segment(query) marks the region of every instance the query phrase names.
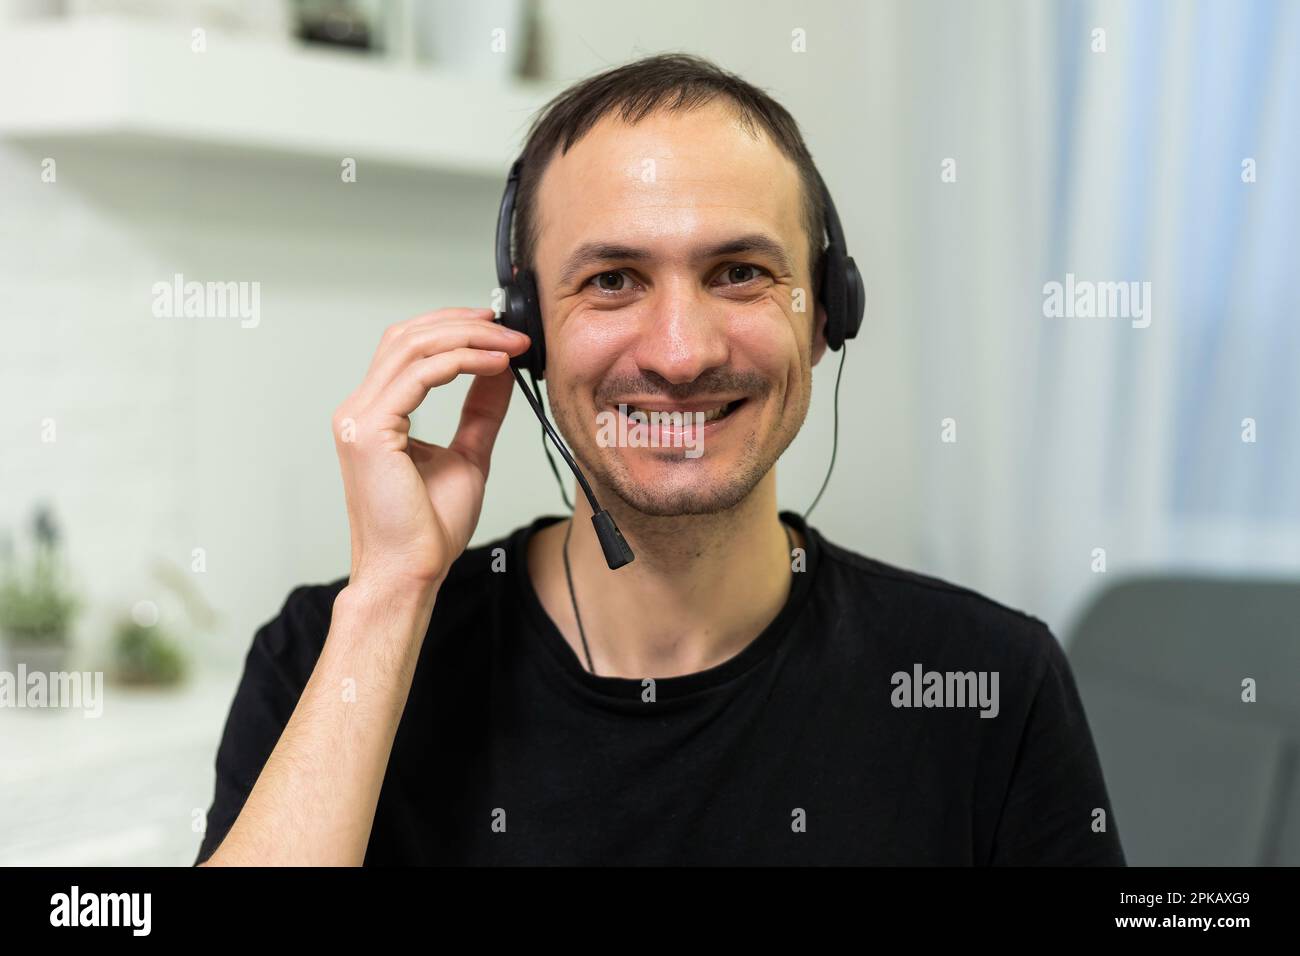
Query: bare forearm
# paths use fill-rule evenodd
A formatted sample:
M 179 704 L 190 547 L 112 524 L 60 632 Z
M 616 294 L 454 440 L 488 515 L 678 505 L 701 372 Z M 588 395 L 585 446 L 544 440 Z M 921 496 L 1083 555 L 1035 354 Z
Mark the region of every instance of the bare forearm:
M 362 864 L 383 778 L 437 592 L 359 585 L 345 587 L 335 601 L 330 629 L 319 660 L 290 719 L 231 830 L 208 862 L 213 865 L 358 865 Z

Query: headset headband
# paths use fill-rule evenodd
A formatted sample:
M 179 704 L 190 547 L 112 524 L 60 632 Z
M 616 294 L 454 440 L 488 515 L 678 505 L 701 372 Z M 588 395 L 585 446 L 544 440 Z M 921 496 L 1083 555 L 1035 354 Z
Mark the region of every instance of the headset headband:
M 495 261 L 498 284 L 504 288 L 513 280 L 513 268 L 511 242 L 514 208 L 523 158 L 515 159 L 510 169 L 505 189 L 500 206 L 496 232 L 497 238 Z

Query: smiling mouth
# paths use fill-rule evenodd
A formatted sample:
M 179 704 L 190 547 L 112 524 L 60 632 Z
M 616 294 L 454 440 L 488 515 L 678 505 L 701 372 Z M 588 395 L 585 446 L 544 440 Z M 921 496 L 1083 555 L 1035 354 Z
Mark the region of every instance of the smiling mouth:
M 634 413 L 640 413 L 647 422 L 655 421 L 657 416 L 660 421 L 679 421 L 689 424 L 695 422 L 695 414 L 703 414 L 703 423 L 707 424 L 724 419 L 730 415 L 747 400 L 742 398 L 711 407 L 656 407 L 652 408 L 628 404 L 620 404 L 614 407 L 622 414 L 628 416 Z

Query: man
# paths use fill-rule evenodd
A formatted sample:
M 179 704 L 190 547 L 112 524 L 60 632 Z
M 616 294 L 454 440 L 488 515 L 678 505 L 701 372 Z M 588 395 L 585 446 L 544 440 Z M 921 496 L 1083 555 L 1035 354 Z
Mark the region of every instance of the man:
M 628 566 L 608 569 L 582 497 L 571 520 L 543 518 L 499 541 L 466 551 L 480 514 L 495 436 L 512 394 L 508 363 L 531 345 L 484 309 L 446 308 L 388 328 L 360 385 L 333 417 L 351 528 L 351 573 L 344 581 L 294 589 L 280 614 L 256 634 L 217 757 L 217 789 L 199 859 L 214 864 L 1118 864 L 1124 861 L 1088 726 L 1063 652 L 1044 624 L 966 590 L 858 556 L 830 543 L 793 513 L 777 514 L 774 465 L 805 420 L 813 367 L 826 351 L 826 303 L 807 301 L 821 267 L 824 215 L 813 164 L 792 117 L 763 92 L 695 57 L 665 56 L 638 61 L 578 84 L 545 108 L 523 150 L 513 264 L 537 276 L 549 401 L 558 427 L 636 556 Z M 441 448 L 409 437 L 409 416 L 429 392 L 463 374 L 475 375 L 453 441 Z M 600 422 L 641 412 L 684 416 L 641 433 L 680 444 L 603 441 Z

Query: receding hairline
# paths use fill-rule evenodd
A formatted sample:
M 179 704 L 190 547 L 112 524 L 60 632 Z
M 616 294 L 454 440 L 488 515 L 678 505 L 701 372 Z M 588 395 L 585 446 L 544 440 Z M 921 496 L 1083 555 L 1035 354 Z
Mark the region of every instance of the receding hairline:
M 530 223 L 533 228 L 533 246 L 530 258 L 534 260 L 531 265 L 535 266 L 536 250 L 536 240 L 543 224 L 540 199 L 541 187 L 557 160 L 562 158 L 583 142 L 604 122 L 624 122 L 631 126 L 658 115 L 679 115 L 682 111 L 653 110 L 632 120 L 624 120 L 622 116 L 611 114 L 599 118 L 582 136 L 577 138 L 565 149 L 558 144 L 547 159 L 536 181 L 536 186 L 532 201 Z M 802 194 L 805 186 L 796 163 L 781 150 L 778 145 L 766 131 L 750 122 L 745 122 L 740 109 L 734 104 L 725 104 L 737 121 L 737 128 L 757 144 L 766 144 L 774 148 L 778 156 L 788 164 L 787 170 L 793 173 L 799 191 L 800 223 L 806 228 Z M 707 107 L 708 103 L 692 104 L 689 110 L 693 111 Z M 781 258 L 788 263 L 789 257 L 782 252 Z M 594 246 L 599 243 L 587 243 Z M 816 263 L 810 261 L 810 267 Z
M 696 96 L 689 97 L 679 96 L 673 101 L 639 103 L 635 101 L 620 103 L 615 108 L 583 120 L 582 125 L 569 130 L 548 159 L 548 163 L 558 156 L 563 156 L 594 130 L 602 122 L 614 120 L 633 126 L 653 116 L 690 114 L 712 106 L 724 108 L 730 112 L 740 128 L 757 142 L 767 137 L 779 150 L 780 146 L 754 117 L 744 104 L 728 93 L 719 90 L 703 92 Z
M 806 234 L 809 268 L 816 279 L 825 225 L 819 174 L 793 117 L 779 102 L 757 87 L 703 59 L 685 54 L 662 54 L 622 65 L 577 83 L 558 94 L 533 118 L 523 151 L 512 248 L 514 261 L 522 268 L 535 268 L 535 254 L 539 231 L 536 194 L 544 174 L 556 158 L 564 156 L 604 119 L 617 119 L 631 126 L 652 115 L 694 112 L 709 105 L 721 105 L 730 112 L 739 128 L 757 142 L 765 139 L 793 164 L 801 186 L 801 220 Z

